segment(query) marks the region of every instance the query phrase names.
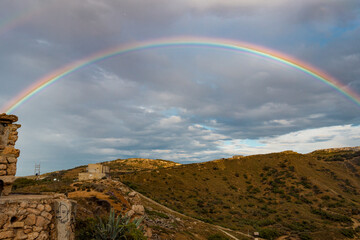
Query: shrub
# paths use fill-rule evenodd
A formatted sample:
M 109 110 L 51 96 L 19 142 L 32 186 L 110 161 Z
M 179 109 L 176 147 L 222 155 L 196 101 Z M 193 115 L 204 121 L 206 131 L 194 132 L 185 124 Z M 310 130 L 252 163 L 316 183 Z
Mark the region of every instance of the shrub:
M 352 229 L 346 228 L 342 228 L 344 229 L 340 229 L 340 233 L 344 235 L 345 237 L 350 238 L 354 238 L 355 234 L 355 231 Z
M 215 234 L 211 235 L 206 239 L 211 240 L 229 240 L 229 238 L 223 235 L 219 234 Z
M 270 239 L 270 240 L 275 239 L 280 236 L 280 234 L 276 229 L 268 228 L 264 228 L 259 231 L 259 234 L 261 238 Z
M 14 182 L 13 187 L 12 185 L 13 190 L 14 190 L 28 186 L 32 186 L 37 184 L 37 181 L 32 179 L 22 178 L 17 178 Z
M 95 233 L 94 228 L 95 230 L 96 220 L 93 218 L 81 219 L 77 218 L 76 220 L 76 224 L 75 239 L 80 239 L 78 240 L 85 239 L 93 239 L 93 237 Z
M 94 229 L 89 229 L 89 232 L 93 232 L 93 237 L 97 240 L 144 240 L 146 239 L 141 230 L 139 226 L 142 220 L 143 219 L 136 219 L 131 222 L 129 217 L 114 216 L 116 215 L 113 209 L 111 209 L 107 222 L 102 220 L 103 219 L 98 218 L 98 224 L 92 225 Z M 91 238 L 81 238 L 84 239 L 93 239 Z
M 306 233 L 301 233 L 298 235 L 301 240 L 311 240 L 312 238 Z
M 313 209 L 312 208 L 311 213 L 322 216 L 321 217 L 321 218 L 326 219 L 337 222 L 342 222 L 346 223 L 350 222 L 350 223 L 352 222 L 351 218 L 348 217 L 343 215 L 337 214 L 332 214 L 324 211 L 320 209 Z
M 261 219 L 263 220 L 259 220 L 257 223 L 258 226 L 262 227 L 271 225 L 276 223 L 274 220 L 270 219 Z

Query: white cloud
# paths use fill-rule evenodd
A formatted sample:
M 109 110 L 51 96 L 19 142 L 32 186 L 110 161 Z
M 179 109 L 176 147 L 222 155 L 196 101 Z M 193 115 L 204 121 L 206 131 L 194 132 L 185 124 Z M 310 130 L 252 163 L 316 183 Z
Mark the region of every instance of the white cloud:
M 183 121 L 181 117 L 179 116 L 169 116 L 171 117 L 164 118 L 160 120 L 159 125 L 162 127 L 175 127 L 177 123 L 178 124 L 181 123 Z
M 340 126 L 322 127 L 323 128 L 308 129 L 289 133 L 274 137 L 267 137 L 254 140 L 262 144 L 259 146 L 252 146 L 252 144 L 246 144 L 240 139 L 229 142 L 222 142 L 219 148 L 225 153 L 233 155 L 241 154 L 242 155 L 248 155 L 264 153 L 277 152 L 287 150 L 293 150 L 302 153 L 307 153 L 319 149 L 328 148 L 360 146 L 360 125 L 355 126 L 351 125 L 338 125 Z

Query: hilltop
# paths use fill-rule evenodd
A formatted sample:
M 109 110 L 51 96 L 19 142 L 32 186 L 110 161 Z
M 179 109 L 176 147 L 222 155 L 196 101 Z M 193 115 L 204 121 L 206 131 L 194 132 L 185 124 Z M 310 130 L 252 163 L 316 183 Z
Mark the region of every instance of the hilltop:
M 264 239 L 274 239 L 278 237 L 293 239 L 346 239 L 359 237 L 360 225 L 360 148 L 320 149 L 307 154 L 300 154 L 292 151 L 248 156 L 237 156 L 202 163 L 186 164 L 178 164 L 170 161 L 145 159 L 120 159 L 102 163 L 111 167 L 112 181 L 103 180 L 88 182 L 74 182 L 77 173 L 85 170 L 85 166 L 48 174 L 43 180 L 21 185 L 20 179 L 15 185 L 16 191 L 52 191 L 69 192 L 69 197 L 75 198 L 80 206 L 80 221 L 100 210 L 96 203 L 102 199 L 124 212 L 131 210 L 132 199 L 128 197 L 137 195 L 145 209 L 145 224 L 154 231 L 151 239 L 208 239 L 211 235 L 222 234 L 223 239 L 229 239 L 224 231 L 237 239 L 247 239 L 242 233 L 259 232 Z M 50 181 L 55 176 L 61 181 Z M 161 204 L 157 206 L 151 199 Z M 221 230 L 218 225 L 226 228 Z
M 126 173 L 130 173 L 136 171 L 141 171 L 152 170 L 160 168 L 168 168 L 178 166 L 182 164 L 166 160 L 158 159 L 133 158 L 129 158 L 127 159 L 119 159 L 111 161 L 105 162 L 103 162 L 103 164 L 109 166 L 112 176 L 115 176 L 120 175 Z
M 171 208 L 204 221 L 246 232 L 261 231 L 264 237 L 287 235 L 303 239 L 343 239 L 347 236 L 353 236 L 353 231 L 358 226 L 360 218 L 360 152 L 355 149 L 333 149 L 317 151 L 307 154 L 301 154 L 290 151 L 285 152 L 248 156 L 241 156 L 202 163 L 190 164 L 149 172 L 139 172 L 119 177 L 121 181 L 147 196 Z

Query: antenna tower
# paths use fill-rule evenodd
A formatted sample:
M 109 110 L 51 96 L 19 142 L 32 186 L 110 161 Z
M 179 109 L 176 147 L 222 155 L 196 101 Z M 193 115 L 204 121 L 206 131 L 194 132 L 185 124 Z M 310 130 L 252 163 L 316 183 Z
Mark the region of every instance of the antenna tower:
M 38 164 L 35 163 L 35 167 L 34 174 L 36 176 L 40 176 L 40 163 Z

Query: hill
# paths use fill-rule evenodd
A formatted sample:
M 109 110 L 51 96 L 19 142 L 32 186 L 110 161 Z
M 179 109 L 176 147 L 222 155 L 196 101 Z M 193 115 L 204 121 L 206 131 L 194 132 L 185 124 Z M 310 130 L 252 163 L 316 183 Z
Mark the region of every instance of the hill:
M 87 181 L 82 182 L 75 179 L 79 172 L 85 171 L 86 166 L 81 166 L 73 169 L 58 171 L 45 174 L 39 177 L 38 180 L 33 176 L 25 178 L 18 178 L 15 183 L 13 193 L 33 193 L 58 192 L 67 193 L 68 197 L 77 201 L 76 239 L 91 239 L 91 232 L 93 231 L 96 220 L 93 216 L 106 217 L 109 213 L 110 208 L 114 208 L 118 213 L 124 215 L 131 213 L 132 218 L 141 218 L 144 231 L 149 239 L 219 239 L 227 240 L 229 234 L 234 239 L 249 239 L 241 233 L 234 232 L 229 229 L 218 227 L 181 214 L 153 201 L 134 191 L 125 185 L 118 181 L 107 179 Z M 103 163 L 114 169 L 110 172 L 114 176 L 121 174 L 128 174 L 132 172 L 145 171 L 152 169 L 162 169 L 173 166 L 179 166 L 180 164 L 164 160 L 158 160 L 133 158 L 135 159 L 120 159 Z M 130 240 L 139 238 L 127 238 Z M 115 168 L 120 166 L 120 170 Z
M 183 165 L 170 168 L 147 172 L 137 172 L 119 177 L 121 181 L 154 200 L 187 215 L 215 224 L 246 232 L 260 231 L 263 237 L 270 239 L 280 235 L 292 236 L 299 239 L 344 239 L 350 236 L 355 236 L 355 231 L 359 231 L 360 209 L 360 152 L 356 149 L 333 149 L 316 151 L 308 154 L 300 154 L 290 151 L 245 157 L 241 156 L 202 163 Z
M 117 176 L 126 173 L 131 173 L 135 171 L 141 171 L 152 170 L 162 168 L 167 168 L 181 165 L 181 164 L 166 160 L 158 159 L 153 160 L 155 159 L 133 158 L 131 158 L 127 159 L 119 159 L 111 161 L 105 162 L 102 163 L 110 167 L 110 171 L 112 176 Z
M 77 174 L 85 170 L 86 166 L 45 174 L 42 180 L 18 179 L 14 187 L 16 192 L 68 192 L 69 197 L 76 199 L 79 205 L 78 217 L 79 227 L 88 225 L 87 219 L 97 214 L 106 214 L 109 208 L 104 208 L 104 202 L 123 213 L 130 211 L 133 204 L 145 206 L 144 223 L 146 227 L 152 229 L 152 239 L 249 239 L 243 233 L 260 232 L 261 237 L 267 239 L 333 239 L 360 239 L 360 152 L 358 148 L 343 148 L 318 150 L 308 154 L 300 154 L 291 151 L 249 156 L 239 156 L 202 163 L 180 165 L 171 161 L 144 159 L 121 159 L 102 163 L 111 167 L 112 180 L 105 180 L 82 182 L 76 181 Z

